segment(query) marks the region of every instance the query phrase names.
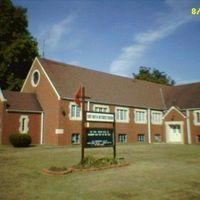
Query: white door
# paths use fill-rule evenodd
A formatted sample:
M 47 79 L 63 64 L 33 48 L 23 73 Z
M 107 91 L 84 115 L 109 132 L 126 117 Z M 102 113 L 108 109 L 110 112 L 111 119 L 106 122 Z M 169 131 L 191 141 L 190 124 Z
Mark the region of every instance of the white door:
M 171 124 L 170 126 L 169 124 L 168 135 L 169 133 L 168 138 L 169 139 L 168 142 L 173 142 L 178 143 L 182 142 L 182 138 L 181 125 L 177 124 Z

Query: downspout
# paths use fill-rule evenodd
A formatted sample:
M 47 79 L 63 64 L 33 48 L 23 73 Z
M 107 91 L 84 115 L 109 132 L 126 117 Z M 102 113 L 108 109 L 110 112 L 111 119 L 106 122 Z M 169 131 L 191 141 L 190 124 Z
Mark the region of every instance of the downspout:
M 187 130 L 187 134 L 188 144 L 191 144 L 191 135 L 190 122 L 190 113 L 188 109 L 186 111 L 186 118 Z
M 44 112 L 42 112 L 41 115 L 41 123 L 40 136 L 40 144 L 44 144 Z
M 151 143 L 151 113 L 150 115 L 151 111 L 148 107 L 147 113 L 148 117 L 147 115 L 148 130 L 148 143 Z

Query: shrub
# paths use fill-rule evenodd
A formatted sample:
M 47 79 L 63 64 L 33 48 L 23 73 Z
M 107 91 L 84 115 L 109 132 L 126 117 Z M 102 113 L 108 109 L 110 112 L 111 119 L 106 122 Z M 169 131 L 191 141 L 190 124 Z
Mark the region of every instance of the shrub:
M 18 133 L 10 135 L 9 139 L 11 144 L 15 147 L 28 147 L 31 143 L 32 139 L 30 135 L 28 134 L 23 134 Z
M 90 167 L 98 168 L 111 165 L 115 164 L 119 164 L 123 161 L 120 161 L 120 159 L 114 159 L 109 157 L 105 157 L 97 159 L 96 159 L 92 156 L 88 156 L 84 158 L 82 163 L 80 162 L 77 166 L 76 164 L 75 168 L 92 168 Z

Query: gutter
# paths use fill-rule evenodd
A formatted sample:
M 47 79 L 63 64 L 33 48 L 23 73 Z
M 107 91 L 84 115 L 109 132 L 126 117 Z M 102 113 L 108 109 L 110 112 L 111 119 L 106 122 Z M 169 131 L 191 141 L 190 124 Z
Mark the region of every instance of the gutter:
M 40 114 L 44 112 L 42 111 L 37 111 L 29 110 L 25 110 L 11 109 L 6 109 L 6 112 L 10 112 L 23 113 L 36 113 Z

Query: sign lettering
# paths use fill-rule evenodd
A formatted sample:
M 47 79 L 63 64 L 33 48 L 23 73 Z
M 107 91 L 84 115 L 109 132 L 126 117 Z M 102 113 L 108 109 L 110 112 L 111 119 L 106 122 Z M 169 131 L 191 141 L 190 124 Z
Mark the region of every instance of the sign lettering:
M 97 129 L 86 129 L 86 136 L 85 147 L 109 147 L 113 146 L 113 129 L 100 129 L 95 128 Z
M 86 121 L 89 122 L 114 122 L 114 114 L 112 113 L 106 113 L 90 112 L 86 112 Z

